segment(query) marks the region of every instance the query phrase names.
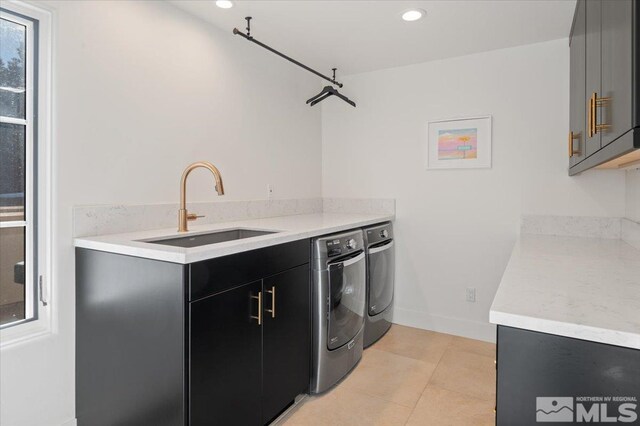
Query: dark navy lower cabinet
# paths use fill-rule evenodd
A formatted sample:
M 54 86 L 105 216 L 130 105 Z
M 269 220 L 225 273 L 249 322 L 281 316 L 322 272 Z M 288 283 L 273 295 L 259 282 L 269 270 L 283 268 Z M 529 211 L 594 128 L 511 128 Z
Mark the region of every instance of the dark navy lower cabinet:
M 263 348 L 263 378 L 262 419 L 265 424 L 277 417 L 285 407 L 290 404 L 292 396 L 308 392 L 310 380 L 311 349 L 310 320 L 311 316 L 310 303 L 311 294 L 309 285 L 300 285 L 301 282 L 309 282 L 310 272 L 307 264 L 267 278 L 263 280 L 264 299 Z
M 262 328 L 250 317 L 257 314 L 257 303 L 252 303 L 252 296 L 257 296 L 261 290 L 262 284 L 260 280 L 190 304 L 190 333 L 189 344 L 190 354 L 189 395 L 190 425 L 218 424 L 223 425 L 261 425 L 262 369 Z
M 498 325 L 497 368 L 496 425 L 501 426 L 522 425 L 564 425 L 568 423 L 640 425 L 640 350 L 575 339 Z
M 311 316 L 310 303 L 309 240 L 302 240 L 187 265 L 183 265 L 79 248 L 76 252 L 76 414 L 79 426 L 128 425 L 142 426 L 263 425 L 274 419 L 292 403 L 297 395 L 308 392 L 310 373 Z
M 172 426 L 184 424 L 186 412 L 184 386 L 186 380 L 184 343 L 185 323 L 184 285 L 185 281 L 183 265 L 162 262 L 84 249 L 76 249 L 76 417 L 80 426 L 147 425 Z

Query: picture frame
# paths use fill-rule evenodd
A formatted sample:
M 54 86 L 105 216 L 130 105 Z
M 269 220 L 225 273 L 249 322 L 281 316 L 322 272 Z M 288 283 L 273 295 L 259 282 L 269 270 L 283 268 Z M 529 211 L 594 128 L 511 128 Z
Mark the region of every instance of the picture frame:
M 476 169 L 492 167 L 492 115 L 478 116 L 429 121 L 427 125 L 427 155 L 426 168 L 431 170 L 442 169 Z

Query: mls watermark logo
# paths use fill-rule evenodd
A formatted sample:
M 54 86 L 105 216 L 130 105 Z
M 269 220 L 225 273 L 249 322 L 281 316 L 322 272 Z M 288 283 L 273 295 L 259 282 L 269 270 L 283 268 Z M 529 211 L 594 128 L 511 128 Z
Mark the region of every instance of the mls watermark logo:
M 573 397 L 536 397 L 536 422 L 573 422 L 574 418 L 574 402 Z
M 541 422 L 594 423 L 632 423 L 637 424 L 638 416 L 638 399 L 634 396 L 578 396 L 574 397 L 536 397 L 536 422 Z

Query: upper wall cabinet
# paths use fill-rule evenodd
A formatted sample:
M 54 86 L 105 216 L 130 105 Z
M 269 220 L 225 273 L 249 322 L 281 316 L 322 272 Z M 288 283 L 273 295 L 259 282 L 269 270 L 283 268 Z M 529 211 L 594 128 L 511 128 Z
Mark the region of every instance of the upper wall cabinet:
M 640 162 L 640 112 L 638 101 L 640 101 L 638 55 L 640 51 L 640 36 L 637 31 L 640 7 L 634 0 L 578 0 L 570 39 L 570 107 L 569 152 L 569 174 L 573 175 L 594 167 L 603 168 L 623 168 Z

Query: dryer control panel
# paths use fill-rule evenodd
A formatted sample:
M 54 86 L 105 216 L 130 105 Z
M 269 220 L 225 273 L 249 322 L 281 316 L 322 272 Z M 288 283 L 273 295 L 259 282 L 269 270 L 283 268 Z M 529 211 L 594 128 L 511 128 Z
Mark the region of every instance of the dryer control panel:
M 365 243 L 368 247 L 386 242 L 387 241 L 393 239 L 393 228 L 391 223 L 387 222 L 376 226 L 364 229 L 365 233 Z

